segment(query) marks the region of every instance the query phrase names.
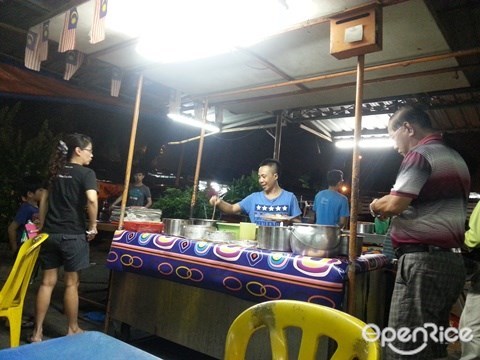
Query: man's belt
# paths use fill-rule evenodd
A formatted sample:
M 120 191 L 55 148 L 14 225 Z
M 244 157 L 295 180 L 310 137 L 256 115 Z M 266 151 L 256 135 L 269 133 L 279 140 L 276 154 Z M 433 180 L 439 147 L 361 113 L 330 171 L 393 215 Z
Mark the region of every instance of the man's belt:
M 398 259 L 403 255 L 408 253 L 425 252 L 450 252 L 457 253 L 461 254 L 461 248 L 444 248 L 436 246 L 431 245 L 419 244 L 406 244 L 400 246 L 395 249 L 395 254 Z

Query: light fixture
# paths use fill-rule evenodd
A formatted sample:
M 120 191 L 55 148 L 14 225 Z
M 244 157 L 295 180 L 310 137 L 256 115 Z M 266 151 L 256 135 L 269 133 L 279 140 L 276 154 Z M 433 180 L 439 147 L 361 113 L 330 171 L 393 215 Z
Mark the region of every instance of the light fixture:
M 113 1 L 109 3 L 107 28 L 113 30 L 121 32 L 137 39 L 137 52 L 151 60 L 166 63 L 190 61 L 235 51 L 235 47 L 248 47 L 272 35 L 281 31 L 287 27 L 306 20 L 316 7 L 311 0 L 228 0 L 206 0 L 202 1 L 194 0 L 136 0 L 135 2 L 123 1 Z M 192 29 L 196 39 L 208 39 L 208 41 L 192 41 Z
M 361 138 L 359 142 L 359 148 L 393 148 L 394 143 L 393 140 L 387 137 L 369 137 L 367 138 Z M 354 138 L 348 139 L 342 139 L 335 141 L 335 147 L 342 149 L 349 149 L 353 148 L 354 144 Z
M 185 115 L 172 113 L 167 114 L 167 116 L 174 121 L 198 128 L 202 128 L 213 133 L 214 132 L 219 132 L 220 130 L 218 127 L 212 124 L 202 122 L 202 121 Z

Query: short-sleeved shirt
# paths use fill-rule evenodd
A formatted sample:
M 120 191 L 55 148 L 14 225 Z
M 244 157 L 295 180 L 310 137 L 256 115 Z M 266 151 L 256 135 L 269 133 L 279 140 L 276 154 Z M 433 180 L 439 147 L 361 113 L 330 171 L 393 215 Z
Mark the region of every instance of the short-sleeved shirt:
M 27 202 L 23 202 L 17 212 L 15 216 L 14 220 L 19 226 L 17 229 L 17 243 L 20 245 L 23 232 L 25 229 L 25 225 L 29 221 L 36 222 L 34 221 L 38 220 L 39 211 L 38 207 L 34 206 Z
M 86 226 L 86 208 L 87 202 L 86 191 L 91 190 L 97 190 L 97 186 L 96 175 L 92 169 L 73 163 L 68 163 L 62 170 L 52 183 L 52 185 L 49 189 L 48 206 L 45 222 L 44 231 L 48 233 L 67 234 L 85 234 Z
M 301 212 L 297 199 L 294 194 L 282 189 L 280 195 L 274 199 L 268 199 L 263 192 L 256 192 L 251 194 L 239 202 L 240 207 L 244 213 L 248 214 L 251 222 L 263 226 L 276 226 L 280 225 L 280 222 L 264 220 L 266 219 L 262 218 L 266 215 L 276 215 L 276 214 L 294 217 L 300 216 Z
M 462 157 L 454 150 L 445 145 L 440 134 L 433 134 L 422 139 L 416 147 L 407 153 L 402 162 L 394 185 L 389 194 L 405 197 L 410 197 L 412 201 L 407 209 L 397 216 L 393 217 L 391 224 L 391 237 L 394 248 L 407 243 L 419 244 L 427 244 L 447 248 L 459 247 L 463 242 L 465 230 L 466 211 L 470 186 L 470 175 L 466 164 Z
M 349 217 L 349 211 L 348 198 L 334 190 L 325 189 L 317 193 L 315 197 L 312 209 L 316 215 L 316 224 L 323 225 L 338 225 L 341 217 Z
M 129 189 L 127 202 L 127 206 L 145 206 L 147 203 L 147 199 L 152 197 L 151 196 L 150 188 L 143 184 L 140 186 L 136 186 L 132 185 Z

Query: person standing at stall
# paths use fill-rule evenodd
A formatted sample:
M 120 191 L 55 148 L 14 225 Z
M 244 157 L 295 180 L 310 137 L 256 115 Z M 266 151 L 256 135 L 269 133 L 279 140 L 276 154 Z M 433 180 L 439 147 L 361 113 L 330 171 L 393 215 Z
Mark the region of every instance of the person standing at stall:
M 43 277 L 37 294 L 35 312 L 35 324 L 32 336 L 27 341 L 32 342 L 43 341 L 43 323 L 50 303 L 53 290 L 57 282 L 59 268 L 63 265 L 65 286 L 64 295 L 64 312 L 68 319 L 67 335 L 83 332 L 78 323 L 78 301 L 79 271 L 86 268 L 90 265 L 89 256 L 89 241 L 93 240 L 97 232 L 97 225 L 96 221 L 98 208 L 96 175 L 93 170 L 86 167 L 92 161 L 93 155 L 92 140 L 87 136 L 78 133 L 67 135 L 64 140 L 59 142 L 50 162 L 48 189 L 44 191 L 40 203 L 39 213 L 40 231 L 48 233 L 49 237 L 42 246 L 40 252 L 40 263 L 43 270 Z M 85 214 L 85 208 L 88 215 L 88 223 Z
M 337 225 L 341 228 L 344 228 L 347 224 L 348 218 L 350 213 L 349 208 L 348 199 L 345 195 L 338 193 L 343 183 L 343 172 L 340 170 L 332 170 L 327 173 L 327 179 L 328 189 L 320 191 L 316 194 L 312 208 L 312 210 L 315 214 L 315 223 L 319 225 Z
M 417 107 L 405 106 L 397 111 L 389 120 L 388 130 L 398 152 L 404 156 L 394 185 L 389 194 L 371 202 L 370 209 L 373 216 L 392 217 L 390 234 L 398 261 L 398 266 L 393 293 L 388 326 L 399 334 L 385 349 L 387 359 L 412 359 L 408 352 L 414 352 L 414 358 L 430 359 L 447 357 L 447 343 L 434 340 L 434 326 L 438 330 L 449 328 L 449 315 L 452 307 L 463 289 L 465 278 L 465 270 L 460 248 L 464 240 L 466 212 L 470 186 L 470 176 L 466 163 L 458 153 L 445 145 L 440 134 L 432 130 L 431 121 L 427 113 Z M 417 329 L 424 329 L 428 334 L 426 339 L 417 332 L 417 341 L 406 340 L 405 332 L 409 330 L 410 334 Z
M 464 254 L 464 258 L 470 282 L 470 287 L 467 294 L 459 325 L 460 330 L 465 329 L 470 329 L 472 333 L 472 339 L 469 341 L 461 341 L 462 353 L 460 360 L 471 360 L 480 359 L 480 202 L 478 202 L 473 211 L 469 219 L 469 228 L 465 234 L 465 246 L 469 251 Z
M 300 222 L 301 211 L 297 199 L 294 194 L 285 190 L 280 187 L 278 182 L 281 172 L 281 164 L 278 160 L 272 159 L 265 159 L 259 164 L 258 175 L 258 179 L 263 191 L 252 193 L 236 204 L 231 204 L 221 199 L 216 195 L 212 196 L 209 201 L 211 205 L 216 207 L 227 214 L 239 214 L 243 213 L 248 214 L 251 222 L 263 226 L 278 226 L 282 222 Z
M 143 183 L 145 176 L 145 172 L 142 170 L 135 170 L 133 173 L 134 183 L 130 185 L 128 193 L 127 203 L 126 206 L 139 206 L 149 208 L 152 204 L 152 198 L 150 188 Z M 119 196 L 114 202 L 111 206 L 115 206 L 121 202 L 123 196 Z

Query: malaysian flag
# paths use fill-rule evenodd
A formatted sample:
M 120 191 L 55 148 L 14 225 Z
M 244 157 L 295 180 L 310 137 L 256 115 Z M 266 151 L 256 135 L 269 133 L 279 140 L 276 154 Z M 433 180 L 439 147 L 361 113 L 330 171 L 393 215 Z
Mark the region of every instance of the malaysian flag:
M 75 42 L 76 30 L 79 18 L 78 13 L 76 7 L 75 7 L 66 12 L 65 16 L 64 27 L 60 37 L 59 46 L 58 51 L 62 53 L 70 50 L 74 50 L 75 46 Z
M 95 6 L 94 16 L 90 33 L 90 43 L 93 44 L 103 41 L 105 38 L 105 20 L 107 12 L 107 0 L 95 0 L 96 3 Z
M 47 59 L 48 55 L 48 49 L 49 29 L 49 19 L 42 24 L 42 31 L 40 40 L 38 45 L 39 49 L 39 56 L 41 61 L 43 61 Z
M 25 56 L 24 63 L 26 68 L 36 71 L 40 71 L 40 67 L 41 63 L 38 45 L 39 41 L 39 34 L 41 30 L 41 24 L 39 24 L 30 28 L 27 34 L 27 39 L 25 51 Z
M 111 96 L 114 97 L 118 97 L 121 85 L 123 74 L 121 69 L 115 66 L 112 70 L 111 90 Z
M 82 64 L 85 57 L 86 56 L 82 53 L 76 50 L 71 50 L 73 51 L 68 51 L 66 55 L 66 65 L 64 77 L 64 80 L 70 80 L 70 79 L 80 67 Z

